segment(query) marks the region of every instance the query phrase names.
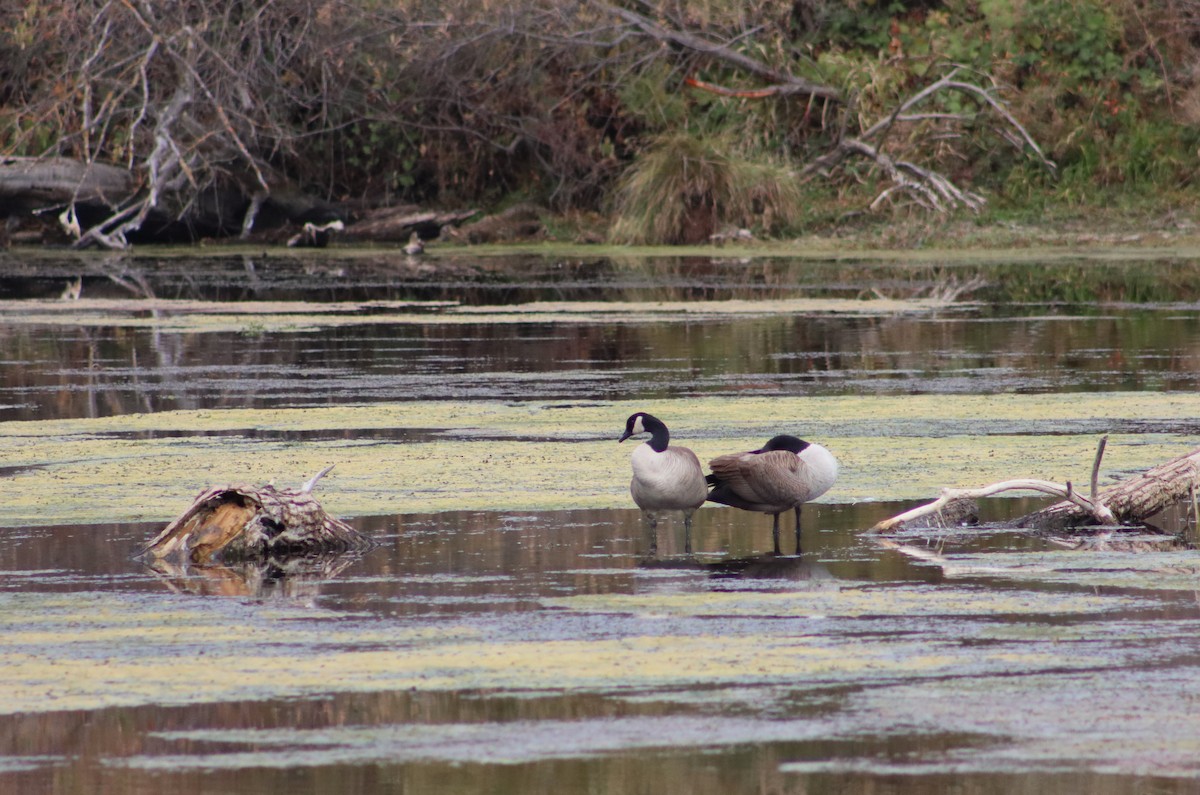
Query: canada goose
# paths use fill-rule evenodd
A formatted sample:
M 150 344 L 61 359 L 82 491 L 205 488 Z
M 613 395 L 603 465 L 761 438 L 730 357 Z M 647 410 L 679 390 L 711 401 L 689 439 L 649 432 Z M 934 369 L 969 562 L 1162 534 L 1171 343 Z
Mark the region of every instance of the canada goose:
M 712 473 L 706 480 L 711 487 L 707 500 L 750 511 L 773 514 L 773 538 L 776 555 L 780 552 L 779 529 L 779 514 L 794 507 L 796 516 L 796 553 L 800 554 L 801 505 L 824 494 L 834 484 L 838 471 L 837 459 L 824 447 L 789 435 L 776 435 L 759 450 L 720 456 L 708 462 Z
M 683 511 L 685 529 L 685 542 L 689 553 L 692 515 L 708 499 L 707 487 L 700 461 L 691 449 L 679 446 L 669 446 L 670 435 L 667 426 L 659 419 L 642 411 L 628 417 L 625 430 L 618 442 L 643 433 L 651 434 L 650 440 L 636 447 L 631 457 L 633 473 L 630 489 L 634 501 L 641 510 L 651 532 L 656 529 L 659 511 Z M 652 535 L 651 544 L 653 550 L 654 540 Z

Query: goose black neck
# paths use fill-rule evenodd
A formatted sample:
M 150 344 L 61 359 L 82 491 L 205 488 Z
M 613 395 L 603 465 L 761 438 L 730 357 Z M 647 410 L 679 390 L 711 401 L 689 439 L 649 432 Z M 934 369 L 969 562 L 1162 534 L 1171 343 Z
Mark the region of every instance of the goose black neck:
M 670 435 L 667 426 L 658 419 L 645 415 L 643 418 L 643 427 L 645 431 L 651 434 L 651 438 L 647 443 L 655 452 L 662 453 L 667 449 L 669 442 Z
M 781 450 L 799 454 L 811 444 L 792 435 L 777 435 L 769 440 L 758 452 L 765 452 Z

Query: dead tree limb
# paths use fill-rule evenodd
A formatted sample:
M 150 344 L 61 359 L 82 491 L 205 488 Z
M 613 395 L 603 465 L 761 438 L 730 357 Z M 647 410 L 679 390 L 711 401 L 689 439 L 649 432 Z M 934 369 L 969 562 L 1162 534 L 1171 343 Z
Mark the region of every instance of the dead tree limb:
M 1098 496 L 1100 501 L 1109 507 L 1118 520 L 1123 523 L 1141 522 L 1173 505 L 1190 500 L 1194 489 L 1200 488 L 1200 447 L 1101 490 Z M 1024 516 L 1015 523 L 1017 527 L 1040 530 L 1056 530 L 1095 523 L 1075 505 L 1068 503 L 1057 503 L 1046 508 Z
M 996 483 L 976 489 L 944 489 L 938 499 L 878 523 L 871 528 L 871 532 L 888 532 L 916 519 L 937 513 L 951 502 L 963 499 L 977 499 L 991 496 L 1008 491 L 1034 491 L 1049 495 L 1062 497 L 1076 510 L 1087 514 L 1101 524 L 1113 524 L 1117 519 L 1103 503 L 1096 503 L 1078 494 L 1069 482 L 1062 485 L 1038 479 L 1016 479 Z
M 841 102 L 842 96 L 838 89 L 814 83 L 774 68 L 729 47 L 682 30 L 669 28 L 631 10 L 595 1 L 594 6 L 605 13 L 618 17 L 657 41 L 671 44 L 714 59 L 722 61 L 778 86 L 774 93 L 789 93 L 805 95 Z
M 1047 158 L 1036 142 L 996 95 L 997 87 L 986 88 L 958 78 L 962 67 L 954 67 L 946 75 L 907 98 L 890 113 L 856 136 L 843 136 L 832 150 L 810 162 L 800 172 L 802 178 L 829 174 L 851 156 L 860 156 L 876 164 L 892 184 L 881 191 L 870 204 L 870 209 L 875 210 L 897 193 L 904 192 L 913 196 L 919 206 L 939 213 L 962 207 L 978 212 L 987 202 L 982 195 L 956 185 L 951 179 L 935 170 L 888 152 L 888 138 L 898 124 L 934 123 L 945 124 L 965 124 L 973 120 L 976 114 L 910 113 L 913 108 L 942 92 L 952 91 L 969 95 L 999 115 L 1002 123 L 997 129 L 1008 142 L 1030 149 L 1042 166 L 1053 174 L 1057 165 Z
M 1089 496 L 1092 503 L 1096 503 L 1098 498 L 1098 482 L 1099 470 L 1108 439 L 1107 433 L 1099 440 L 1091 474 Z
M 1085 497 L 1076 491 L 1070 482 L 1062 485 L 1035 479 L 1009 480 L 974 489 L 943 489 L 939 499 L 880 522 L 871 528 L 871 532 L 887 532 L 901 528 L 904 524 L 925 516 L 936 514 L 953 500 L 980 498 L 1015 490 L 1033 491 L 1061 497 L 1063 501 L 1017 519 L 1012 526 L 1041 531 L 1059 531 L 1073 527 L 1141 523 L 1167 508 L 1192 499 L 1200 486 L 1200 447 L 1104 489 L 1097 489 L 1099 467 L 1108 442 L 1106 435 L 1099 442 L 1092 469 L 1091 497 Z

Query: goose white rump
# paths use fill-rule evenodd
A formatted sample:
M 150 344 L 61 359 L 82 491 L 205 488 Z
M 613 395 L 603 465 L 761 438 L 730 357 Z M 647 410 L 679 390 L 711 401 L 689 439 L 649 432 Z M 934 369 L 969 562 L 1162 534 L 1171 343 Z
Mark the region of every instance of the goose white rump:
M 757 450 L 720 456 L 708 462 L 712 473 L 707 480 L 711 487 L 708 500 L 746 510 L 774 515 L 773 532 L 775 551 L 779 552 L 779 514 L 791 509 L 796 511 L 797 553 L 800 549 L 801 505 L 818 498 L 831 488 L 838 474 L 838 461 L 823 445 L 807 442 L 790 435 L 777 435 Z

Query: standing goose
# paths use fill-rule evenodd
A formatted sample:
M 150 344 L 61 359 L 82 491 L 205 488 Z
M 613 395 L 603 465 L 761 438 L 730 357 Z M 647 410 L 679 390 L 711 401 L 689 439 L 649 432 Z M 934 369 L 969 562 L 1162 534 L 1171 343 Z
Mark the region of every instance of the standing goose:
M 651 533 L 655 532 L 659 511 L 683 511 L 686 549 L 690 552 L 690 533 L 693 513 L 708 499 L 707 485 L 699 460 L 690 448 L 669 445 L 669 430 L 663 422 L 650 414 L 639 412 L 628 417 L 625 430 L 618 442 L 643 433 L 650 433 L 651 439 L 636 447 L 631 457 L 633 473 L 630 489 L 634 501 L 642 511 Z M 655 538 L 651 535 L 651 551 L 655 548 Z
M 780 554 L 779 515 L 791 508 L 795 509 L 796 553 L 800 554 L 801 506 L 825 493 L 834 484 L 838 471 L 838 463 L 832 454 L 820 444 L 810 443 L 790 435 L 776 435 L 759 450 L 720 456 L 708 462 L 712 473 L 706 480 L 711 487 L 707 500 L 750 511 L 773 514 L 773 537 L 775 553 Z

